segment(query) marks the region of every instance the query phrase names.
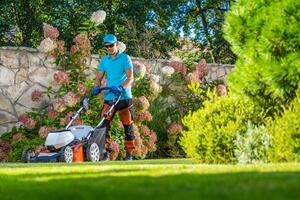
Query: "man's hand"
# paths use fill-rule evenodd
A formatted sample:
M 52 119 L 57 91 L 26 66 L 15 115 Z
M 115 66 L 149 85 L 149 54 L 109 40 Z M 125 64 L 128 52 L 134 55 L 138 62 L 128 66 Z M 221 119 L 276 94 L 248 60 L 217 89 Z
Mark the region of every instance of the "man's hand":
M 117 95 L 121 94 L 124 89 L 122 85 L 118 85 L 120 86 L 112 86 L 110 90 L 110 92 L 116 94 Z
M 92 95 L 97 95 L 101 92 L 101 88 L 99 86 L 95 86 L 92 90 Z

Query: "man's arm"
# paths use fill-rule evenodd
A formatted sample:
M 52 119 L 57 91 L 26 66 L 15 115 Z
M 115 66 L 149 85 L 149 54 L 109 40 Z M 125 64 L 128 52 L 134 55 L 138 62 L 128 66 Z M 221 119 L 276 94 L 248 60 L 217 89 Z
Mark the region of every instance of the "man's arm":
M 123 84 L 121 85 L 125 88 L 131 86 L 132 86 L 134 80 L 133 73 L 133 69 L 131 68 L 125 71 L 127 78 Z
M 95 86 L 100 86 L 100 84 L 105 74 L 105 72 L 103 71 L 99 71 L 96 75 L 96 79 L 94 85 Z

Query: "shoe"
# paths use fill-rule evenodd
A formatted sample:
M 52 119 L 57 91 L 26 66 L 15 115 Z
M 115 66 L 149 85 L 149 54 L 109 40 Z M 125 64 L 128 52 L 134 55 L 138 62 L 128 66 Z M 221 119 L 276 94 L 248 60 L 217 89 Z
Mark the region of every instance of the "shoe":
M 109 152 L 105 152 L 103 155 L 103 159 L 101 160 L 106 161 L 110 161 L 110 153 Z
M 130 153 L 126 153 L 126 156 L 124 160 L 127 161 L 132 161 L 133 159 L 133 155 Z

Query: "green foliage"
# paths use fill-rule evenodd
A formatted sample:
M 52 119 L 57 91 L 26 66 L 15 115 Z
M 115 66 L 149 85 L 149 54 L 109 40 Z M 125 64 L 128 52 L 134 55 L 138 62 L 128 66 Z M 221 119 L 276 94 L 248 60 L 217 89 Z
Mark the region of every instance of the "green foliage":
M 36 138 L 32 139 L 23 139 L 19 141 L 12 145 L 12 151 L 10 152 L 8 161 L 13 162 L 21 161 L 22 151 L 25 149 L 35 149 L 37 145 L 39 145 L 43 144 L 44 140 L 45 139 L 39 138 Z
M 255 109 L 254 104 L 245 100 L 237 98 L 234 96 L 224 96 L 218 97 L 212 92 L 208 92 L 209 100 L 205 101 L 203 108 L 200 109 L 192 113 L 190 112 L 187 116 L 183 118 L 182 123 L 186 126 L 188 130 L 184 131 L 180 141 L 182 147 L 187 155 L 203 163 L 233 163 L 237 161 L 237 159 L 234 155 L 234 141 L 238 132 L 245 132 L 248 120 L 255 121 L 259 120 L 259 111 Z
M 282 105 L 287 106 L 291 100 L 295 97 L 295 92 L 300 79 L 300 36 L 299 38 L 300 25 L 299 21 L 300 17 L 300 3 L 296 0 L 277 1 L 263 0 L 256 0 L 252 1 L 242 0 L 236 3 L 229 12 L 226 18 L 224 29 L 226 38 L 232 46 L 233 51 L 237 54 L 238 58 L 235 68 L 228 78 L 228 84 L 230 89 L 233 93 L 246 96 L 268 111 L 269 116 Z
M 254 125 L 249 122 L 247 126 L 247 128 L 246 132 L 238 133 L 234 142 L 235 147 L 234 148 L 234 154 L 237 158 L 238 159 L 238 163 L 243 164 L 247 164 L 254 163 L 252 164 L 264 163 L 268 161 L 267 154 L 270 144 L 270 137 L 267 133 L 266 129 L 263 125 L 258 127 Z
M 151 92 L 150 83 L 150 78 L 147 76 L 145 76 L 140 79 L 141 80 L 135 81 L 134 85 L 132 89 L 132 92 L 133 96 L 137 97 L 142 96 L 148 97 L 151 96 L 152 90 Z
M 297 97 L 293 101 L 288 109 L 284 109 L 284 112 L 276 115 L 274 120 L 269 119 L 267 123 L 267 130 L 272 138 L 271 143 L 271 148 L 268 154 L 270 162 L 285 162 L 300 161 L 300 102 L 300 87 L 297 91 Z

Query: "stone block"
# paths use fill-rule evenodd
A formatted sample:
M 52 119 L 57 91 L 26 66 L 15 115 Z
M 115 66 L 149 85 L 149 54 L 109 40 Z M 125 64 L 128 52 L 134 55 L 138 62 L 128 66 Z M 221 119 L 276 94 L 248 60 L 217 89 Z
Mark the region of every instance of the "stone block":
M 29 65 L 30 69 L 32 67 L 40 67 L 42 64 L 41 59 L 35 54 L 37 53 L 28 53 L 28 57 Z
M 44 62 L 44 66 L 48 68 L 52 68 L 53 69 L 57 67 L 55 63 L 55 58 L 52 56 L 47 56 L 45 61 Z
M 8 127 L 6 126 L 0 125 L 0 136 L 4 134 L 2 133 L 8 132 Z
M 0 94 L 0 110 L 2 110 L 12 113 L 14 113 L 13 105 L 12 104 L 8 98 L 2 94 Z
M 30 111 L 30 108 L 28 108 L 19 104 L 17 104 L 15 105 L 15 109 L 16 111 L 18 116 L 20 116 L 20 115 Z
M 19 83 L 26 81 L 28 78 L 28 70 L 25 68 L 20 68 L 18 72 L 16 74 L 16 81 L 14 82 Z
M 29 86 L 26 82 L 23 82 L 16 84 L 5 89 L 3 89 L 3 91 L 8 98 L 10 98 L 13 103 L 15 103 L 15 102 Z
M 17 117 L 5 111 L 0 111 L 0 123 L 1 125 L 7 123 L 13 123 L 17 122 L 18 118 L 17 120 Z
M 217 73 L 216 72 L 212 72 L 209 77 L 209 79 L 213 81 L 216 80 L 217 80 Z
M 28 58 L 27 54 L 22 54 L 20 57 L 19 66 L 22 68 L 28 68 L 29 66 Z
M 48 87 L 53 81 L 53 76 L 55 72 L 56 71 L 48 69 L 46 68 L 42 67 L 38 69 L 31 74 L 30 75 L 29 79 L 33 82 L 38 83 L 46 87 Z
M 7 50 L 1 53 L 1 57 L 0 58 L 2 65 L 3 65 L 10 68 L 18 68 L 19 66 L 18 52 L 17 51 L 13 51 Z
M 0 87 L 3 86 L 9 86 L 14 84 L 15 74 L 13 71 L 5 67 L 0 65 Z
M 224 68 L 219 68 L 217 71 L 217 77 L 219 78 L 224 77 L 226 73 Z

